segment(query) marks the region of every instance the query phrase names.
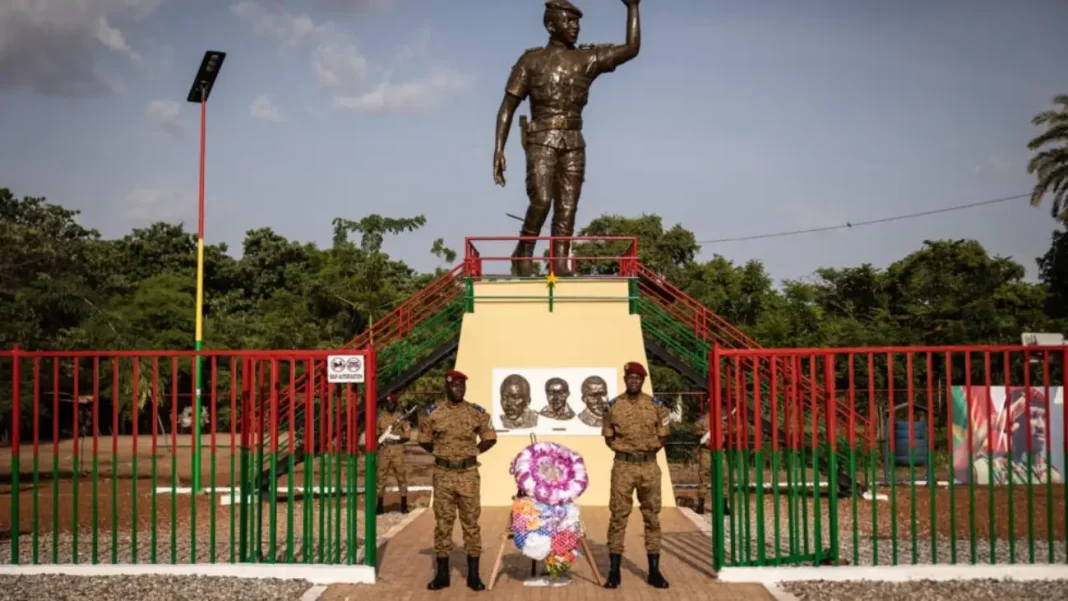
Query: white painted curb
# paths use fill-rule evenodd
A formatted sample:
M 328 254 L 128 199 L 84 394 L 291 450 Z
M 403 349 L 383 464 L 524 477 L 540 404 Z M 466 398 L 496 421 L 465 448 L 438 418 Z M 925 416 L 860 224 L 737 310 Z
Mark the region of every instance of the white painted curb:
M 723 582 L 757 582 L 769 587 L 780 583 L 817 580 L 837 582 L 854 581 L 905 582 L 917 580 L 930 580 L 937 581 L 991 579 L 1010 579 L 1018 581 L 1068 580 L 1068 565 L 1030 565 L 1026 564 L 1002 565 L 979 564 L 975 565 L 910 565 L 888 566 L 827 566 L 815 567 L 807 566 L 787 567 L 723 568 L 716 577 Z
M 267 579 L 307 580 L 314 585 L 345 584 L 374 584 L 376 579 L 375 569 L 369 566 L 357 565 L 251 564 L 200 564 L 178 565 L 125 564 L 105 565 L 0 565 L 0 575 L 10 576 L 23 575 L 117 576 L 157 575 L 174 576 L 198 576 Z

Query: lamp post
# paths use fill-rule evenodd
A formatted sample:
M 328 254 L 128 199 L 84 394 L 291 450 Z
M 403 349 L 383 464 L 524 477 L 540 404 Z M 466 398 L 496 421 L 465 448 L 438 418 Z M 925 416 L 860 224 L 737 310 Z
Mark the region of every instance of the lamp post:
M 192 486 L 195 495 L 201 488 L 201 393 L 203 377 L 202 358 L 198 352 L 202 350 L 203 338 L 204 257 L 205 201 L 205 174 L 207 102 L 226 55 L 223 51 L 206 51 L 187 96 L 187 102 L 200 104 L 199 177 L 196 294 L 195 336 L 194 347 L 198 353 L 195 358 L 196 379 L 193 412 L 193 463 Z

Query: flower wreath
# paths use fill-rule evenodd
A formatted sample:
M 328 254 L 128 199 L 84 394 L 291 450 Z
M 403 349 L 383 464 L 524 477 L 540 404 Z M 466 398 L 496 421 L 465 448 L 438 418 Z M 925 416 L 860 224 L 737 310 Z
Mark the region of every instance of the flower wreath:
M 573 501 L 585 491 L 588 485 L 588 474 L 582 457 L 570 449 L 560 444 L 548 442 L 537 442 L 523 449 L 512 462 L 510 473 L 514 475 L 520 491 L 539 502 L 554 505 Z
M 567 573 L 579 555 L 579 549 L 584 532 L 577 505 L 573 501 L 584 492 L 588 484 L 588 476 L 582 457 L 565 447 L 555 443 L 534 443 L 523 450 L 513 461 L 510 472 L 515 476 L 519 491 L 512 506 L 512 531 L 515 544 L 525 556 L 538 560 L 544 559 L 550 576 L 557 577 Z

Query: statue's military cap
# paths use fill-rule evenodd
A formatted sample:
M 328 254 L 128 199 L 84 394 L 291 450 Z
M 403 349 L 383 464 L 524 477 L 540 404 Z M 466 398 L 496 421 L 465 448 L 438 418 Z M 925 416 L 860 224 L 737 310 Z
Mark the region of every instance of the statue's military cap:
M 568 0 L 549 0 L 545 2 L 545 11 L 561 11 L 569 13 L 579 18 L 583 17 L 582 11 Z

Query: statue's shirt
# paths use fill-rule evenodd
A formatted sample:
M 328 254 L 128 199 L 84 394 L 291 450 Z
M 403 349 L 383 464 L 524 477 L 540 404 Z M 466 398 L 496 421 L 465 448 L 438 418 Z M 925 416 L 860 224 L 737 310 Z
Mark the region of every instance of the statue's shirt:
M 552 45 L 527 50 L 514 65 L 506 85 L 506 92 L 522 100 L 530 97 L 531 119 L 527 137 L 527 143 L 565 150 L 584 148 L 585 144 L 581 129 L 582 112 L 588 101 L 590 88 L 594 79 L 601 74 L 614 71 L 621 61 L 617 58 L 623 46 L 611 44 L 578 46 L 574 48 Z

